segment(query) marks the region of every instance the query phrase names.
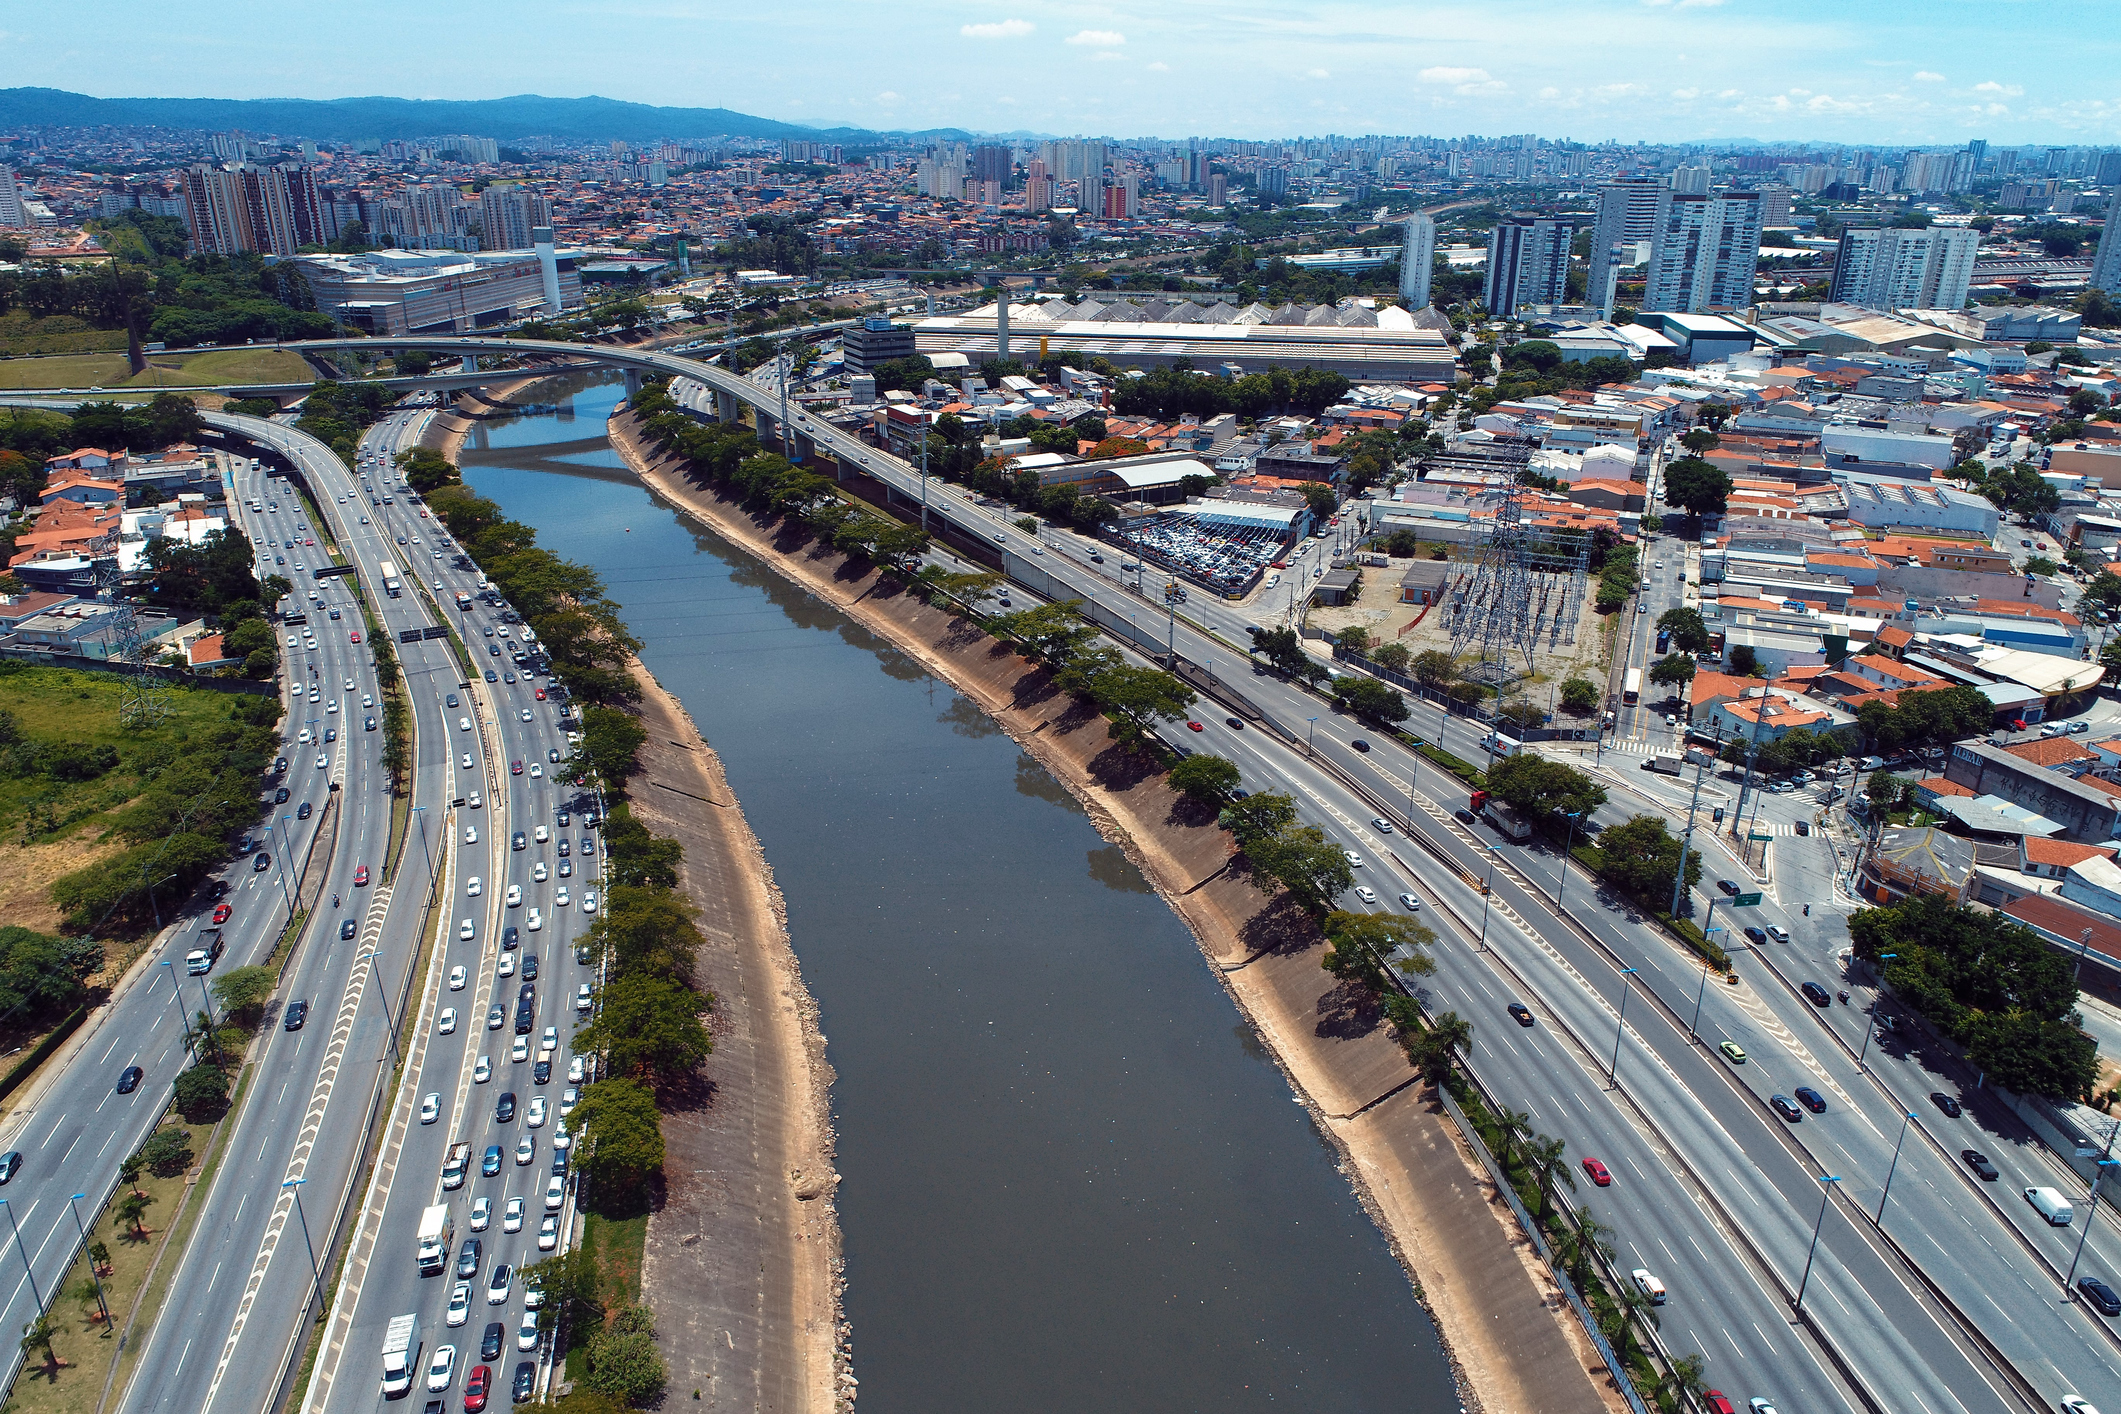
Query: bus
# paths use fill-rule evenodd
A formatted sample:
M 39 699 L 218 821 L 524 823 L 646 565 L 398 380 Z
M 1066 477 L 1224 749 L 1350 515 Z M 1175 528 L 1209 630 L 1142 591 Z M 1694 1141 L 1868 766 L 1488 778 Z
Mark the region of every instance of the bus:
M 1642 682 L 1642 671 L 1638 668 L 1630 668 L 1625 675 L 1623 698 L 1624 705 L 1636 705 L 1639 701 Z

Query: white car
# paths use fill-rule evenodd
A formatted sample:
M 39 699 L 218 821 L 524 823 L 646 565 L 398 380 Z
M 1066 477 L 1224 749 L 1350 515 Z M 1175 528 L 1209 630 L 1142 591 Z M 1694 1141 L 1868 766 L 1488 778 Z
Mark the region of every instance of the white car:
M 511 884 L 507 889 L 505 896 L 505 905 L 512 908 L 520 906 L 522 902 L 522 893 L 520 885 Z
M 569 890 L 566 885 L 561 885 L 556 888 L 553 901 L 555 907 L 563 907 L 568 906 L 571 900 Z
M 325 711 L 329 714 L 333 714 L 339 711 L 339 704 L 337 699 L 330 699 L 325 702 Z
M 526 926 L 529 931 L 538 931 L 542 928 L 543 922 L 541 911 L 533 906 L 529 909 Z
M 453 968 L 449 974 L 448 983 L 449 989 L 453 991 L 460 991 L 465 988 L 468 978 L 467 970 L 464 966 L 460 965 Z
M 557 1212 L 565 1203 L 565 1179 L 559 1175 L 554 1175 L 549 1178 L 544 1197 L 544 1205 L 547 1212 Z
M 477 843 L 477 834 L 475 826 L 466 825 L 465 830 L 465 838 L 464 842 L 467 844 L 473 844 Z
M 467 1281 L 457 1281 L 452 1287 L 444 1324 L 451 1328 L 463 1326 L 467 1320 L 471 1299 L 471 1284 Z M 429 1389 L 436 1388 L 430 1377 Z
M 525 1166 L 531 1163 L 535 1156 L 535 1137 L 526 1133 L 519 1140 L 514 1152 L 515 1162 L 518 1166 Z
M 458 1017 L 457 1009 L 453 1008 L 442 1008 L 438 1015 L 437 1030 L 438 1035 L 453 1035 L 457 1029 Z
M 565 1152 L 571 1144 L 571 1132 L 563 1119 L 555 1123 L 554 1132 L 552 1136 L 552 1145 L 556 1152 Z
M 1353 890 L 1359 900 L 1365 904 L 1374 905 L 1377 901 L 1377 896 L 1375 892 L 1366 886 L 1358 886 Z
M 365 709 L 372 708 L 374 704 L 372 695 L 363 693 L 361 706 Z
M 1344 856 L 1351 867 L 1358 868 L 1364 867 L 1364 860 L 1360 854 L 1352 850 L 1343 850 Z
M 528 1061 L 530 1052 L 528 1036 L 515 1036 L 511 1046 L 511 1061 L 517 1063 Z
M 492 1064 L 490 1056 L 481 1055 L 475 1063 L 473 1077 L 475 1084 L 481 1084 L 488 1083 L 492 1076 Z
M 460 921 L 459 936 L 460 940 L 470 941 L 475 937 L 475 926 L 472 919 L 467 918 Z
M 568 1079 L 571 1084 L 578 1085 L 583 1082 L 586 1067 L 584 1058 L 578 1054 L 570 1058 L 568 1073 Z
M 549 1054 L 557 1049 L 558 1033 L 556 1025 L 548 1025 L 544 1030 L 541 1036 L 540 1047 L 541 1052 Z
M 472 756 L 468 753 L 463 753 L 460 757 L 460 769 L 472 769 L 474 764 Z
M 508 1199 L 504 1208 L 503 1223 L 504 1233 L 516 1233 L 521 1230 L 525 1218 L 526 1200 L 520 1196 L 515 1196 Z
M 457 1352 L 455 1346 L 445 1344 L 436 1348 L 429 1365 L 426 1380 L 426 1390 L 431 1393 L 447 1392 L 452 1382 L 454 1364 Z
M 547 1214 L 541 1220 L 537 1241 L 538 1251 L 549 1252 L 555 1250 L 558 1241 L 559 1219 L 557 1214 Z
M 482 879 L 477 876 L 472 876 L 467 881 L 467 896 L 479 896 L 482 892 Z
M 537 1348 L 539 1337 L 536 1311 L 532 1309 L 526 1309 L 519 1325 L 517 1340 L 519 1352 L 530 1352 Z
M 497 977 L 505 979 L 513 976 L 516 971 L 515 953 L 503 951 L 497 965 Z
M 529 766 L 528 775 L 535 780 L 543 777 L 542 765 L 534 762 Z
M 549 877 L 549 871 L 547 866 L 542 860 L 533 865 L 532 876 L 533 882 L 545 882 Z
M 490 1225 L 492 1209 L 492 1199 L 487 1196 L 480 1196 L 473 1200 L 470 1211 L 469 1225 L 470 1231 L 476 1233 L 485 1231 Z
M 512 1291 L 514 1272 L 512 1267 L 506 1262 L 496 1264 L 490 1275 L 487 1290 L 487 1305 L 502 1305 L 506 1303 Z
M 468 716 L 460 717 L 458 726 L 460 731 L 469 732 L 471 729 L 471 720 Z
M 470 809 L 478 809 L 482 807 L 482 801 L 480 793 L 476 791 L 472 791 L 469 796 L 468 805 Z
M 541 824 L 535 827 L 533 838 L 536 843 L 546 843 L 550 838 L 550 834 L 547 826 Z
M 572 1113 L 578 1101 L 578 1091 L 571 1087 L 564 1090 L 559 1105 L 559 1116 L 563 1120 Z
M 423 1097 L 420 1108 L 420 1123 L 423 1125 L 435 1123 L 439 1119 L 440 1099 L 438 1092 L 430 1092 Z
M 1401 908 L 1409 912 L 1418 911 L 1422 906 L 1421 899 L 1410 893 L 1403 893 L 1397 897 Z
M 315 764 L 316 769 L 326 769 L 328 765 L 328 755 L 324 754 L 319 754 L 316 759 Z
M 593 994 L 590 984 L 582 983 L 578 988 L 575 1001 L 576 1011 L 585 1013 L 592 1009 L 593 1001 Z
M 583 895 L 580 905 L 581 910 L 586 914 L 595 914 L 598 904 L 597 894 L 595 890 L 586 890 Z
M 522 709 L 520 713 L 520 719 L 526 723 L 533 721 L 533 713 L 528 709 Z
M 526 1110 L 525 1119 L 526 1125 L 531 1128 L 543 1127 L 548 1116 L 548 1102 L 545 1096 L 534 1096 L 530 1101 Z

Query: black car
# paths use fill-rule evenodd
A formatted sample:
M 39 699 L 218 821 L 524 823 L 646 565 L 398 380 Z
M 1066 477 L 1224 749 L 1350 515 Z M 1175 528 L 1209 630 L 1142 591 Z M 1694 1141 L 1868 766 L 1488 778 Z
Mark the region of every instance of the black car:
M 456 1269 L 456 1278 L 460 1280 L 469 1280 L 477 1274 L 482 1259 L 482 1241 L 476 1236 L 467 1236 L 461 1246 Z
M 1812 1087 L 1797 1087 L 1794 1093 L 1797 1100 L 1814 1113 L 1824 1113 L 1827 1107 L 1824 1098 Z
M 11 1181 L 21 1166 L 23 1157 L 20 1151 L 10 1151 L 0 1155 L 0 1185 Z
M 1736 896 L 1740 891 L 1740 887 L 1735 881 L 1728 879 L 1718 879 L 1717 884 L 1718 889 L 1728 896 Z
M 487 682 L 492 683 L 498 681 L 497 675 L 490 667 L 484 671 L 484 678 Z
M 313 812 L 313 802 L 305 801 L 299 805 L 296 815 L 297 820 L 306 820 L 310 818 Z
M 533 1064 L 533 1084 L 544 1085 L 550 1082 L 552 1071 L 552 1064 L 549 1059 L 541 1058 Z
M 2077 1287 L 2089 1304 L 2106 1316 L 2121 1315 L 2121 1295 L 2117 1295 L 2104 1281 L 2096 1277 L 2086 1276 L 2078 1280 Z
M 261 850 L 253 856 L 253 866 L 254 872 L 261 872 L 270 867 L 271 857 L 269 853 Z
M 1800 989 L 1806 998 L 1816 1006 L 1823 1008 L 1830 1006 L 1832 998 L 1827 990 L 1821 985 L 1813 981 L 1806 981 L 1800 985 Z
M 504 926 L 501 945 L 504 950 L 515 950 L 519 945 L 519 934 L 518 929 L 515 925 Z
M 1755 926 L 1748 926 L 1743 930 L 1746 937 L 1751 941 L 1757 944 L 1764 944 L 1767 940 L 1767 935 L 1762 928 Z
M 445 701 L 447 708 L 456 709 L 459 705 L 459 701 L 455 693 L 446 694 Z
M 216 878 L 207 886 L 207 899 L 216 901 L 225 897 L 231 889 L 227 879 Z M 248 843 L 248 837 L 245 837 L 245 846 L 239 846 L 239 853 L 243 852 Z
M 340 940 L 351 940 L 356 937 L 358 928 L 357 920 L 350 917 L 343 920 L 340 927 Z
M 525 850 L 527 846 L 527 834 L 523 831 L 515 831 L 512 837 L 512 850 L 519 852 Z
M 536 1369 L 533 1361 L 520 1361 L 515 1370 L 512 1386 L 512 1402 L 518 1404 L 528 1403 L 534 1397 Z
M 273 774 L 284 774 L 288 768 L 288 760 L 283 756 L 275 758 L 273 769 Z
M 1523 1027 L 1530 1027 L 1534 1025 L 1534 1018 L 1529 1008 L 1520 1002 L 1511 1002 L 1507 1008 L 1508 1014 Z
M 136 1090 L 144 1076 L 142 1066 L 130 1065 L 122 1071 L 116 1086 L 116 1094 L 130 1094 Z
M 482 1158 L 481 1169 L 482 1176 L 495 1176 L 500 1172 L 502 1160 L 502 1151 L 499 1145 L 489 1145 Z
M 1775 1093 L 1769 1099 L 1770 1106 L 1779 1116 L 1791 1123 L 1801 1122 L 1801 1113 L 1797 1105 L 1790 1097 Z
M 286 1031 L 299 1031 L 305 1023 L 311 1004 L 306 1000 L 294 1000 L 287 1005 L 284 1015 L 284 1024 Z
M 377 730 L 377 722 L 375 717 L 371 715 L 364 718 L 364 729 L 371 732 Z
M 1990 1160 L 1981 1152 L 1971 1149 L 1962 1150 L 1961 1158 L 1975 1173 L 1983 1181 L 1992 1182 L 1997 1180 L 1999 1172 Z
M 513 1091 L 504 1091 L 497 1098 L 495 1117 L 496 1123 L 510 1123 L 515 1116 L 518 1099 Z
M 286 787 L 282 786 L 277 788 L 275 793 L 274 800 L 274 804 L 283 804 L 287 802 L 290 797 L 290 790 Z
M 559 828 L 564 829 L 569 827 L 571 818 L 569 810 L 559 810 L 556 815 L 556 823 Z
M 1942 1092 L 1931 1092 L 1928 1097 L 1947 1117 L 1957 1118 L 1962 1115 L 1961 1103 L 1955 1098 Z
M 1350 741 L 1350 746 L 1358 752 L 1366 753 L 1370 751 L 1370 745 L 1365 739 L 1357 738 Z
M 479 1348 L 479 1360 L 484 1361 L 493 1361 L 499 1358 L 505 1338 L 505 1329 L 503 1323 L 497 1321 L 488 1323 L 484 1330 Z
M 538 961 L 536 955 L 526 955 L 522 962 L 521 975 L 526 980 L 534 980 L 538 972 Z
M 1461 807 L 1454 810 L 1454 816 L 1463 824 L 1471 826 L 1477 823 L 1477 818 L 1470 809 Z

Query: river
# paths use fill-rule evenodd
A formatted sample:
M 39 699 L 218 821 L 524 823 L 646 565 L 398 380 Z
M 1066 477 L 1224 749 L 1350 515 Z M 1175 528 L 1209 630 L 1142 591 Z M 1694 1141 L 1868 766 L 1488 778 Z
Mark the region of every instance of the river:
M 853 1360 L 863 1411 L 1243 1410 L 1277 1403 L 1321 1410 L 1451 1411 L 1458 1403 L 1433 1326 L 1318 1132 L 1172 912 L 1066 791 L 970 702 L 895 648 L 675 513 L 632 480 L 602 430 L 622 390 L 613 382 L 569 379 L 536 390 L 559 407 L 481 426 L 462 457 L 467 483 L 537 530 L 541 544 L 602 574 L 653 670 L 713 742 L 787 898 L 789 929 L 829 1042 Z

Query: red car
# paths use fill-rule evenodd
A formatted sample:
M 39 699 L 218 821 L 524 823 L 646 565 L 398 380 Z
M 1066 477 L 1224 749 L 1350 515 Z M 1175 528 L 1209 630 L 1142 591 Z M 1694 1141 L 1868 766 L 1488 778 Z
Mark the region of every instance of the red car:
M 362 640 L 361 633 L 357 630 L 350 631 L 350 644 L 359 645 Z
M 212 924 L 217 926 L 225 923 L 232 914 L 232 907 L 225 903 L 220 903 L 213 911 L 211 920 Z
M 313 539 L 305 538 L 303 542 L 305 546 L 313 547 L 315 543 Z
M 1186 725 L 1191 730 L 1198 733 L 1204 731 L 1203 725 L 1198 721 L 1189 720 Z
M 518 759 L 511 762 L 512 775 L 521 775 L 523 771 L 523 762 Z
M 368 867 L 364 864 L 356 867 L 353 883 L 356 887 L 367 886 L 369 875 Z
M 542 687 L 537 687 L 534 694 L 535 699 L 541 701 L 546 700 L 547 696 L 546 689 Z
M 1610 1186 L 1612 1180 L 1609 1169 L 1599 1160 L 1593 1157 L 1586 1157 L 1582 1162 L 1583 1167 L 1595 1185 L 1601 1187 Z
M 481 1364 L 473 1367 L 467 1378 L 464 1391 L 464 1407 L 468 1414 L 477 1414 L 486 1408 L 491 1380 L 491 1371 L 489 1366 Z
M 1706 1390 L 1702 1397 L 1704 1407 L 1712 1414 L 1735 1414 L 1734 1407 L 1728 1397 L 1717 1390 Z

